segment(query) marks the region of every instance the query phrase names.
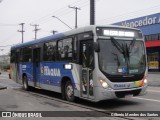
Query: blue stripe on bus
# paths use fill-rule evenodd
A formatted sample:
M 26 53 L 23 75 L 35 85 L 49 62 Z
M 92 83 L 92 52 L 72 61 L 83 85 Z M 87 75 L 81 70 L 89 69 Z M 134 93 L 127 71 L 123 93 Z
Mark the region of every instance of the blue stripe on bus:
M 74 89 L 75 87 L 75 82 L 73 78 L 73 76 L 71 70 L 64 69 L 64 64 L 68 64 L 68 62 L 41 62 L 40 65 L 39 69 L 39 73 L 37 82 L 42 83 L 40 84 L 45 84 L 55 86 L 59 86 L 60 88 L 61 83 L 60 83 L 62 78 L 65 77 L 69 77 L 73 84 Z M 19 67 L 19 71 L 20 75 L 23 75 L 21 74 L 26 73 L 28 80 L 29 81 L 34 82 L 33 77 L 33 63 L 20 63 Z M 22 78 L 22 76 L 20 76 L 18 77 Z

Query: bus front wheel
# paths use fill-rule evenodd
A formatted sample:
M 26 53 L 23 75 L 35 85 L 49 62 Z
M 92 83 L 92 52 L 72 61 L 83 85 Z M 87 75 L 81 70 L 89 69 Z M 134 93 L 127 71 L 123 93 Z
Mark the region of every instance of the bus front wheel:
M 68 101 L 73 102 L 75 100 L 74 91 L 71 81 L 67 81 L 65 87 L 65 96 Z
M 29 90 L 28 81 L 27 76 L 24 76 L 23 79 L 23 89 L 25 90 Z

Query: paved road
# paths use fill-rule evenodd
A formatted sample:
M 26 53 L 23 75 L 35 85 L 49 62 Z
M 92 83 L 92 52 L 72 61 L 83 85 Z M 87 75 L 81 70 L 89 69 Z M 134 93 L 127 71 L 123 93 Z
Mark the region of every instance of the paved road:
M 36 94 L 31 94 L 30 92 L 25 92 L 20 90 L 22 86 L 16 83 L 11 80 L 9 80 L 7 74 L 4 74 L 0 76 L 0 85 L 5 87 L 6 85 L 7 89 L 0 90 L 0 111 L 88 111 L 88 109 L 87 108 L 83 108 L 73 105 L 57 101 L 57 100 L 45 98 L 35 95 L 37 94 L 41 94 L 42 93 L 36 91 L 37 92 L 31 91 Z M 82 105 L 83 106 L 90 107 L 102 110 L 109 111 L 160 111 L 160 87 L 150 86 L 148 88 L 148 94 L 144 96 L 142 96 L 126 99 L 120 99 L 112 100 L 102 101 L 98 103 L 93 103 L 82 100 L 77 101 L 76 104 Z M 60 99 L 60 95 L 58 94 L 52 95 L 54 93 L 46 91 L 42 91 L 44 96 L 48 96 L 48 92 L 49 93 L 51 97 L 55 97 L 56 99 Z M 137 119 L 141 120 L 142 119 L 147 120 L 151 119 L 154 120 L 159 120 L 160 118 L 153 117 L 135 118 L 135 117 L 131 119 L 133 119 L 137 120 Z M 97 117 L 99 118 L 92 118 L 94 119 L 105 119 L 105 120 L 109 119 L 122 120 L 122 118 L 112 118 L 114 117 L 108 118 L 101 118 Z M 64 118 L 67 119 L 81 120 L 82 118 Z M 92 119 L 90 118 L 84 118 L 83 119 L 87 120 Z M 49 119 L 54 119 L 52 118 L 46 118 Z M 14 119 L 17 120 L 17 118 Z
M 90 111 L 89 109 L 80 107 L 70 104 L 64 103 L 66 102 L 61 102 L 60 95 L 52 92 L 46 91 L 42 91 L 44 94 L 44 96 L 48 96 L 48 93 L 50 94 L 49 96 L 57 97 L 56 98 L 56 99 L 50 99 L 47 97 L 42 97 L 38 95 L 39 93 L 40 95 L 39 90 L 34 89 L 30 92 L 23 91 L 21 88 L 22 86 L 8 79 L 8 76 L 4 74 L 0 76 L 0 85 L 5 86 L 8 88 L 6 89 L 1 89 L 0 92 L 0 111 L 72 111 L 72 112 L 68 114 L 75 114 L 74 110 L 75 111 Z M 38 118 L 38 120 L 61 120 L 88 120 L 92 119 L 97 120 L 107 120 L 112 118 L 104 117 L 103 118 L 99 117 L 77 117 L 65 117 L 58 115 L 58 118 Z M 21 118 L 0 118 L 0 120 L 18 120 Z M 82 116 L 80 115 L 84 114 L 84 116 L 87 116 L 88 113 L 83 112 L 83 113 L 77 113 L 76 112 L 77 116 Z M 123 120 L 123 118 L 116 117 L 112 117 L 113 120 Z M 32 118 L 32 120 L 37 120 L 36 118 Z M 27 118 L 23 118 L 23 120 L 27 120 Z M 60 101 L 56 100 L 57 99 L 60 99 Z M 92 116 L 92 113 L 90 113 L 91 115 Z M 56 95 L 51 95 L 54 94 Z M 33 93 L 35 94 L 32 94 Z

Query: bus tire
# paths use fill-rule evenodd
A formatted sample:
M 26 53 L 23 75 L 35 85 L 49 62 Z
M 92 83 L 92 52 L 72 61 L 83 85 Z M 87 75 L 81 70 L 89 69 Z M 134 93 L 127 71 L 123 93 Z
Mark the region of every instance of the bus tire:
M 73 102 L 75 99 L 73 86 L 71 82 L 71 81 L 68 80 L 65 85 L 65 97 L 67 101 Z
M 23 77 L 23 89 L 28 91 L 29 89 L 27 76 L 25 74 Z

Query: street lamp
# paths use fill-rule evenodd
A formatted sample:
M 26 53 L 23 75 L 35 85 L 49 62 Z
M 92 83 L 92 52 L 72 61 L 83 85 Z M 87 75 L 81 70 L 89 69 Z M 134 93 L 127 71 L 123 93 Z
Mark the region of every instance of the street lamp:
M 64 24 L 71 29 L 72 29 L 72 28 L 60 19 L 58 17 L 54 16 L 51 16 L 57 19 L 63 23 Z

